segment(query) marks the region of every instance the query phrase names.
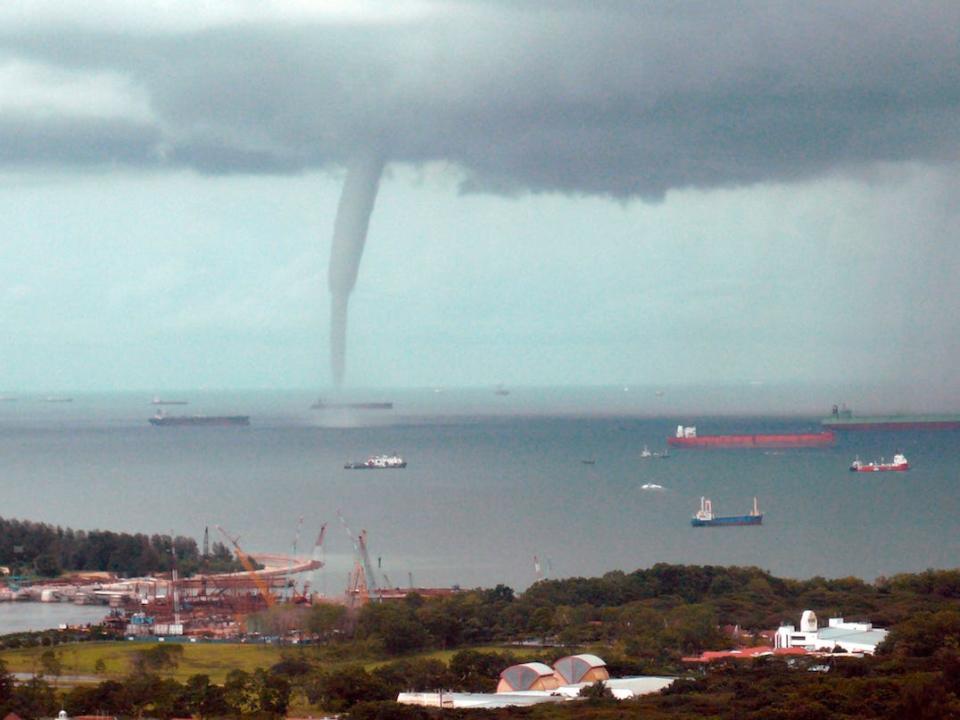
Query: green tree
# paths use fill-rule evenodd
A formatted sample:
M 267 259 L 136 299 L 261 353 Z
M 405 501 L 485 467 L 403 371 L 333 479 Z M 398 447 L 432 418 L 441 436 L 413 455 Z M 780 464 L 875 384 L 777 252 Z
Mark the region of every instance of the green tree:
M 41 654 L 40 659 L 41 668 L 44 675 L 59 678 L 62 672 L 62 663 L 58 653 L 51 649 L 47 649 Z
M 600 680 L 585 686 L 580 690 L 579 697 L 586 698 L 592 700 L 598 700 L 613 699 L 613 694 L 604 681 Z
M 324 639 L 330 639 L 342 632 L 346 624 L 346 606 L 328 603 L 318 603 L 311 607 L 307 622 L 307 629 L 312 633 Z
M 187 708 L 190 713 L 200 718 L 215 717 L 220 717 L 230 714 L 231 709 L 226 700 L 224 688 L 210 683 L 209 675 L 201 674 L 190 676 L 185 684 L 184 693 Z
M 391 697 L 404 690 L 421 691 L 427 691 L 451 687 L 453 680 L 447 665 L 440 660 L 425 658 L 414 658 L 397 661 L 377 668 L 373 673 L 387 689 L 387 694 Z
M 516 658 L 508 653 L 485 653 L 474 650 L 460 650 L 450 660 L 449 670 L 453 678 L 453 686 L 457 689 L 468 692 L 494 692 L 498 682 L 500 672 L 516 663 Z
M 141 674 L 153 672 L 172 671 L 178 667 L 183 654 L 183 646 L 178 644 L 158 644 L 150 648 L 134 653 L 131 660 L 132 669 L 134 673 Z
M 291 689 L 290 684 L 285 678 L 269 673 L 259 667 L 254 673 L 251 679 L 257 698 L 257 708 L 259 712 L 274 716 L 285 716 L 288 707 Z
M 362 701 L 369 701 L 393 699 L 390 692 L 378 678 L 368 673 L 362 665 L 342 667 L 328 673 L 320 673 L 313 677 L 306 687 L 307 696 L 311 703 L 319 705 L 326 710 L 334 712 L 341 712 Z
M 9 672 L 5 661 L 0 658 L 0 707 L 6 705 L 11 699 L 15 685 L 14 676 Z
M 62 570 L 58 556 L 51 552 L 47 552 L 37 556 L 34 562 L 34 566 L 38 575 L 46 577 L 56 577 L 60 575 Z
M 405 604 L 381 603 L 372 603 L 365 606 L 361 612 L 358 624 L 358 635 L 373 635 L 381 639 L 387 652 L 396 655 L 421 649 L 426 645 L 429 638 L 428 634 L 422 623 L 418 620 L 413 607 Z
M 224 699 L 233 714 L 243 714 L 257 711 L 259 701 L 250 674 L 242 670 L 234 669 L 227 674 L 223 688 L 224 692 Z
M 26 682 L 15 687 L 10 703 L 11 709 L 21 717 L 29 718 L 52 717 L 59 709 L 58 704 L 54 690 L 43 678 L 34 677 Z

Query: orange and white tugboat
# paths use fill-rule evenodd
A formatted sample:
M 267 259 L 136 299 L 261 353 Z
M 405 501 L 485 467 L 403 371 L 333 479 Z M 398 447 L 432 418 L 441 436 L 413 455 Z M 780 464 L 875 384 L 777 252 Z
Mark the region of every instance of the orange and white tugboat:
M 875 462 L 865 463 L 856 458 L 851 464 L 849 470 L 852 472 L 874 472 L 893 471 L 900 472 L 909 470 L 910 466 L 908 461 L 903 453 L 897 453 L 891 462 L 885 462 L 882 457 L 880 462 Z

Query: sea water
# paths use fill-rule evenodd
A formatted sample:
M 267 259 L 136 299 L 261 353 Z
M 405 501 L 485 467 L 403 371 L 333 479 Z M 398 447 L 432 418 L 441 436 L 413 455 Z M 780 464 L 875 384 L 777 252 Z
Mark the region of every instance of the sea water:
M 312 411 L 310 393 L 181 393 L 191 405 L 164 408 L 168 414 L 250 414 L 250 427 L 152 427 L 151 394 L 77 395 L 71 403 L 48 403 L 38 396 L 0 403 L 0 483 L 3 515 L 75 528 L 190 535 L 201 545 L 205 527 L 213 540 L 223 540 L 215 528 L 221 524 L 248 552 L 293 552 L 309 555 L 320 526 L 326 522 L 325 569 L 311 577 L 312 588 L 333 595 L 343 592 L 354 555 L 351 538 L 366 528 L 372 564 L 393 585 L 527 586 L 538 578 L 533 557 L 547 577 L 594 576 L 613 570 L 630 571 L 659 562 L 758 566 L 785 577 L 856 576 L 870 580 L 899 572 L 953 566 L 960 555 L 958 473 L 960 466 L 960 433 L 912 431 L 838 434 L 836 447 L 792 450 L 671 450 L 668 459 L 640 459 L 642 448 L 661 452 L 678 424 L 697 425 L 700 433 L 815 431 L 835 395 L 753 389 L 614 388 L 512 390 L 499 396 L 491 388 L 353 392 L 350 399 L 395 402 L 390 411 Z M 765 519 L 760 527 L 692 528 L 689 521 L 702 496 L 710 497 L 717 515 L 745 514 L 757 496 Z M 847 471 L 851 460 L 889 458 L 902 450 L 913 465 L 908 473 L 855 474 Z M 404 470 L 346 471 L 343 463 L 395 451 L 409 462 Z M 662 485 L 663 490 L 642 490 L 644 484 Z
M 0 604 L 0 635 L 28 631 L 37 631 L 57 627 L 61 625 L 78 626 L 100 622 L 107 613 L 109 608 L 101 606 L 82 606 L 68 603 L 5 602 Z

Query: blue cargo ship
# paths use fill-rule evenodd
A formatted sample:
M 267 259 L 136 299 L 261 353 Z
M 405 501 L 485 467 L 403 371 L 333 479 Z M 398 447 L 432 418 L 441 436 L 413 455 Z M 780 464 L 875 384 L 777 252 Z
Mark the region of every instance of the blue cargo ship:
M 754 499 L 752 511 L 746 515 L 721 517 L 714 516 L 712 509 L 712 503 L 709 498 L 701 497 L 701 505 L 700 509 L 691 520 L 691 526 L 696 527 L 709 527 L 742 526 L 761 525 L 763 516 L 759 511 L 756 496 Z

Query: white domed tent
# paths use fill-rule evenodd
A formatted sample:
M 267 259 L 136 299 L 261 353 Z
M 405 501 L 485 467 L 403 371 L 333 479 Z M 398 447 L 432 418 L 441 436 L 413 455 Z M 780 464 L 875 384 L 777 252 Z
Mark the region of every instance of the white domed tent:
M 542 663 L 531 662 L 512 666 L 501 672 L 497 689 L 497 693 L 505 693 L 537 690 L 544 691 L 556 689 L 560 684 L 552 668 Z
M 580 683 L 590 683 L 609 679 L 609 673 L 603 660 L 595 655 L 587 654 L 580 654 L 559 659 L 554 664 L 554 670 L 560 682 L 566 685 L 572 685 Z

